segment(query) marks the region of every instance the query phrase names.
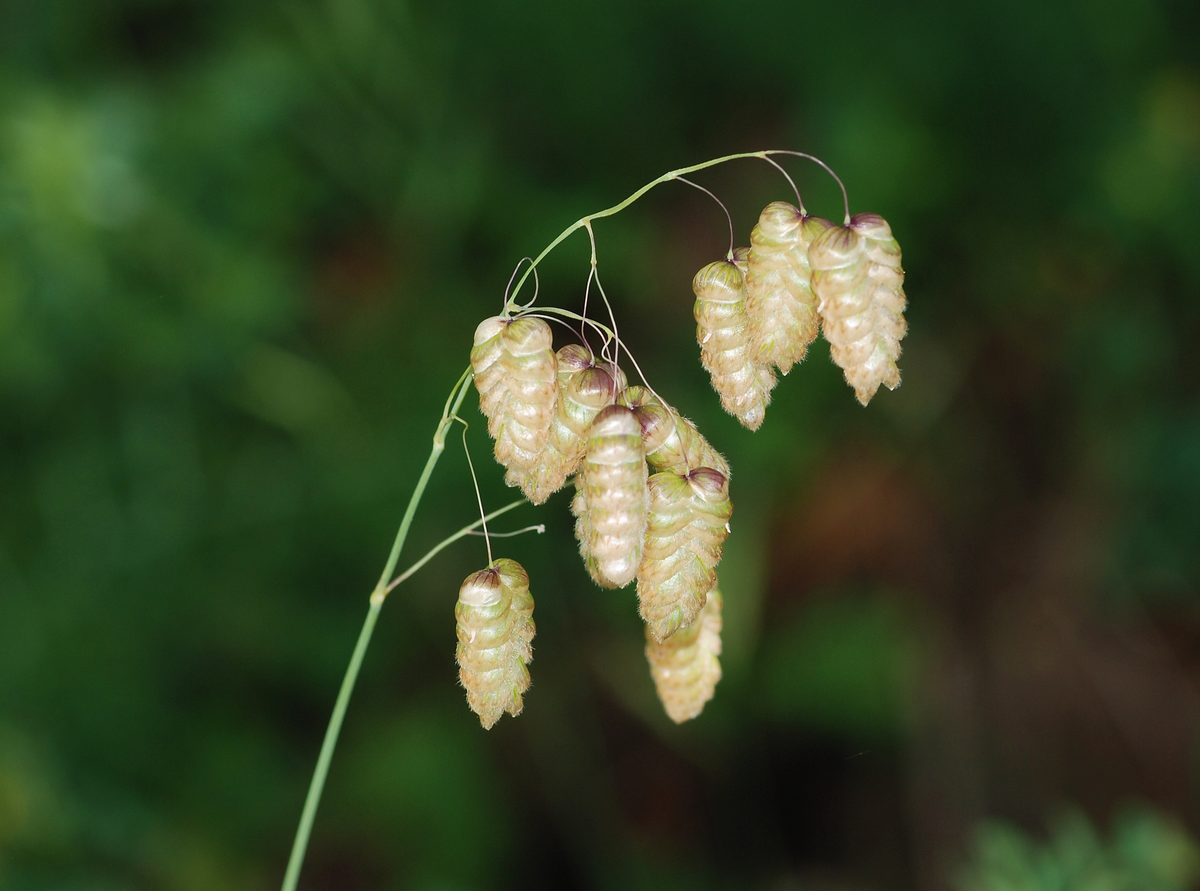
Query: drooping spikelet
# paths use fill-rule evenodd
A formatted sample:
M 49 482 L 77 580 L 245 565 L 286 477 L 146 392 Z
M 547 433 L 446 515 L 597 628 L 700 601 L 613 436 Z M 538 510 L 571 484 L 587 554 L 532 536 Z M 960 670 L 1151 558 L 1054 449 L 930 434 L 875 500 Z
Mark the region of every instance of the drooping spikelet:
M 672 407 L 666 405 L 644 386 L 628 386 L 618 398 L 618 403 L 631 409 L 641 425 L 644 446 L 647 460 L 656 470 L 683 473 L 706 467 L 718 470 L 728 479 L 730 475 L 730 468 L 724 457 L 711 446 L 690 420 L 682 416 Z
M 827 220 L 806 215 L 788 202 L 777 201 L 770 204 L 763 210 L 751 236 L 752 247 L 749 252 L 746 305 L 752 356 L 758 362 L 775 365 L 785 375 L 804 358 L 807 349 L 818 333 L 819 323 L 817 300 L 812 290 L 808 249 L 813 240 L 833 224 Z
M 903 314 L 906 305 L 900 249 L 887 223 L 879 215 L 864 213 L 851 218 L 849 225 L 832 227 L 815 239 L 808 250 L 813 271 L 812 284 L 819 301 L 819 310 L 826 339 L 831 343 L 831 357 L 843 370 L 846 381 L 853 387 L 859 402 L 866 406 L 881 384 L 893 390 L 901 383 L 896 361 L 900 354 L 899 342 L 906 334 L 906 324 Z
M 698 716 L 713 695 L 722 673 L 720 664 L 722 619 L 722 596 L 715 586 L 708 594 L 707 601 L 697 620 L 664 642 L 655 641 L 647 628 L 646 654 L 658 695 L 668 716 L 677 724 Z
M 558 486 L 548 474 L 542 455 L 548 444 L 557 401 L 556 358 L 552 348 L 552 335 L 548 324 L 541 319 L 492 317 L 483 321 L 476 329 L 471 357 L 475 383 L 480 395 L 480 406 L 487 419 L 497 461 L 506 467 L 505 482 L 511 486 L 519 486 L 532 503 L 542 503 Z
M 571 344 L 560 349 L 557 354 L 558 396 L 555 414 L 549 433 L 549 446 L 543 455 L 547 485 L 552 485 L 554 491 L 561 487 L 569 476 L 576 471 L 586 449 L 586 431 L 599 411 L 612 403 L 626 385 L 625 375 L 618 367 L 607 361 L 599 360 L 583 345 Z
M 479 717 L 483 728 L 490 729 L 505 711 L 514 716 L 523 708 L 523 695 L 531 683 L 527 667 L 532 658 L 531 642 L 535 632 L 532 597 L 529 592 L 529 579 L 524 569 L 512 559 L 502 558 L 495 561 L 486 569 L 469 575 L 461 587 L 455 610 L 458 643 L 456 650 L 460 681 L 466 690 L 469 706 Z
M 639 611 L 653 640 L 663 641 L 692 623 L 704 605 L 709 592 L 716 583 L 716 569 L 729 528 L 732 507 L 726 477 L 717 470 L 705 468 L 683 474 L 667 471 L 656 473 L 649 478 L 650 506 L 645 548 L 638 574 Z
M 733 262 L 722 260 L 707 265 L 698 272 L 692 282 L 696 299 L 694 309 L 702 364 L 710 374 L 713 387 L 718 393 L 723 407 L 749 429 L 756 430 L 762 423 L 775 379 L 771 368 L 753 360 L 750 353 L 745 302 L 746 294 L 744 276 Z
M 577 518 L 576 533 L 584 560 L 594 580 L 605 587 L 623 587 L 636 577 L 645 539 L 648 501 L 647 472 L 640 424 L 628 408 L 612 404 L 598 414 L 588 431 L 586 452 L 577 476 L 577 494 L 571 506 Z

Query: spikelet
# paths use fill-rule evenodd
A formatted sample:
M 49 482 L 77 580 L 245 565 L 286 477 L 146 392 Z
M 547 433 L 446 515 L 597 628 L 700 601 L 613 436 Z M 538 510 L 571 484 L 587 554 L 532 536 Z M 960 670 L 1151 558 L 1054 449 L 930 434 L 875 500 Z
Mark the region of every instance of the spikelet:
M 866 406 L 881 384 L 893 390 L 901 383 L 896 361 L 900 354 L 899 342 L 906 334 L 906 324 L 903 314 L 906 305 L 900 249 L 887 223 L 878 214 L 856 214 L 847 226 L 834 226 L 816 238 L 809 249 L 813 288 L 819 299 L 819 310 L 826 339 L 831 343 L 831 357 L 843 370 L 846 381 L 853 387 L 859 402 Z
M 555 492 L 578 467 L 586 448 L 585 433 L 598 412 L 612 403 L 626 385 L 625 375 L 612 363 L 596 359 L 586 347 L 572 343 L 557 352 L 558 397 L 555 415 L 549 431 L 549 446 L 543 454 L 547 482 Z
M 752 361 L 748 339 L 744 275 L 733 262 L 722 260 L 707 265 L 698 272 L 692 282 L 696 299 L 694 309 L 702 364 L 710 374 L 713 387 L 718 393 L 723 407 L 749 429 L 756 430 L 762 423 L 775 379 L 771 367 Z
M 712 447 L 689 419 L 683 417 L 672 407 L 666 405 L 644 386 L 628 386 L 618 397 L 618 403 L 631 409 L 641 425 L 644 446 L 647 460 L 656 470 L 683 473 L 705 467 L 716 469 L 728 479 L 730 475 L 729 463 Z
M 812 240 L 834 224 L 826 220 L 806 215 L 788 202 L 777 201 L 770 204 L 763 210 L 752 234 L 748 262 L 746 311 L 753 358 L 758 362 L 775 365 L 785 375 L 804 357 L 808 347 L 818 334 L 819 322 L 816 299 L 811 286 L 811 271 L 807 252 Z
M 488 420 L 488 430 L 493 439 L 496 460 L 506 468 L 505 481 L 509 486 L 519 486 L 532 503 L 541 503 L 562 484 L 549 476 L 542 454 L 547 446 L 557 404 L 556 358 L 552 348 L 552 335 L 548 324 L 541 319 L 492 317 L 483 321 L 476 329 L 471 357 L 475 383 L 480 395 L 480 408 Z
M 668 716 L 677 724 L 698 716 L 713 695 L 722 674 L 719 659 L 721 652 L 722 596 L 715 586 L 708 595 L 707 602 L 696 621 L 664 642 L 656 642 L 647 630 L 646 654 L 658 695 Z
M 469 706 L 479 717 L 483 728 L 490 729 L 505 711 L 514 716 L 522 710 L 524 692 L 529 688 L 530 678 L 526 665 L 532 660 L 531 642 L 535 632 L 532 597 L 529 592 L 529 579 L 524 569 L 512 559 L 502 558 L 493 562 L 489 568 L 469 575 L 461 587 L 455 610 L 458 643 L 456 650 L 460 681 L 466 690 Z
M 584 561 L 594 580 L 605 587 L 623 587 L 636 577 L 644 545 L 648 504 L 647 472 L 640 424 L 628 408 L 613 404 L 605 408 L 597 416 L 588 431 L 586 452 L 577 477 L 577 494 L 571 506 L 577 518 L 576 531 Z
M 706 468 L 683 474 L 667 471 L 654 474 L 649 478 L 650 508 L 645 547 L 638 575 L 639 610 L 653 640 L 663 641 L 692 623 L 705 604 L 707 595 L 716 583 L 716 568 L 728 533 L 732 509 L 726 476 L 715 470 Z

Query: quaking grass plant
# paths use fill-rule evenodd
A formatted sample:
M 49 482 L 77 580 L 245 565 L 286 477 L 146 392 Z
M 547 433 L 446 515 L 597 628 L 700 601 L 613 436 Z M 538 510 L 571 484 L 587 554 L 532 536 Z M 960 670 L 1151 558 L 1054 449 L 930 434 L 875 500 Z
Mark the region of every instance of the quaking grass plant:
M 882 384 L 892 390 L 901 382 L 896 362 L 906 329 L 901 251 L 883 217 L 865 212 L 851 216 L 846 188 L 824 161 L 798 151 L 770 150 L 733 154 L 665 173 L 617 204 L 573 222 L 508 283 L 502 313 L 477 325 L 468 367 L 452 388 L 434 433 L 431 452 L 407 506 L 340 688 L 307 796 L 283 883 L 284 891 L 296 889 L 312 825 L 349 700 L 382 606 L 390 593 L 448 545 L 483 528 L 489 564 L 464 579 L 455 608 L 458 672 L 470 706 L 487 730 L 505 713 L 518 715 L 530 683 L 534 604 L 527 572 L 512 558 L 494 558 L 487 524 L 527 500 L 538 505 L 574 478 L 572 509 L 581 556 L 589 576 L 602 587 L 621 588 L 635 581 L 650 671 L 667 715 L 678 724 L 699 715 L 721 677 L 721 598 L 716 571 L 731 524 L 730 464 L 651 386 L 620 337 L 617 321 L 599 278 L 593 221 L 618 214 L 658 185 L 676 180 L 715 196 L 685 176 L 739 158 L 768 161 L 788 180 L 798 204 L 776 201 L 765 207 L 746 247 L 735 248 L 732 217 L 728 253 L 700 270 L 692 281 L 699 356 L 724 409 L 751 431 L 762 426 L 778 375 L 788 375 L 821 330 L 831 346 L 831 355 L 864 407 Z M 466 424 L 458 412 L 474 388 L 507 483 L 525 497 L 485 514 L 448 537 L 399 575 L 394 574 L 417 509 L 454 423 Z M 536 268 L 561 243 L 581 228 L 589 235 L 591 258 L 581 312 L 537 305 Z M 795 184 L 773 156 L 795 156 L 813 160 L 833 176 L 843 193 L 845 216 L 841 225 L 807 214 Z M 549 321 L 560 322 L 580 339 L 555 350 Z M 588 316 L 593 285 L 605 306 L 605 322 Z M 535 293 L 525 305 L 516 299 L 532 274 Z M 620 361 L 627 360 L 642 383 L 630 386 Z

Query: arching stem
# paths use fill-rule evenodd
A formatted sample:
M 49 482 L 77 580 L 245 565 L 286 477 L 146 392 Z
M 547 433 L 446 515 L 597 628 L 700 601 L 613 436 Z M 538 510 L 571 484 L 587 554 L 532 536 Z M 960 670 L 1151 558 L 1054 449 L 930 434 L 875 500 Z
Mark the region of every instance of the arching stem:
M 370 596 L 369 609 L 339 691 L 305 801 L 282 885 L 282 891 L 295 891 L 299 877 L 317 808 L 348 704 L 381 608 L 389 590 L 388 583 L 394 571 L 417 509 L 434 468 L 444 450 L 447 432 L 470 387 L 472 372 L 469 367 L 459 379 L 448 398 L 434 436 L 431 452 L 409 502 L 380 580 Z

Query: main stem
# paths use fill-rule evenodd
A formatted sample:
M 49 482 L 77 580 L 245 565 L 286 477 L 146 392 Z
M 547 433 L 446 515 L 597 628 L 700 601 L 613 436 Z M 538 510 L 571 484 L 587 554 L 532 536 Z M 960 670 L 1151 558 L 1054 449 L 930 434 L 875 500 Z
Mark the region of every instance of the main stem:
M 380 611 L 389 589 L 388 584 L 396 565 L 416 512 L 434 468 L 445 449 L 446 434 L 470 387 L 471 370 L 469 368 L 460 378 L 448 399 L 434 436 L 431 452 L 407 507 L 384 570 L 370 598 L 369 609 L 339 691 L 309 788 L 282 885 L 282 891 L 295 891 L 317 809 L 348 704 Z

